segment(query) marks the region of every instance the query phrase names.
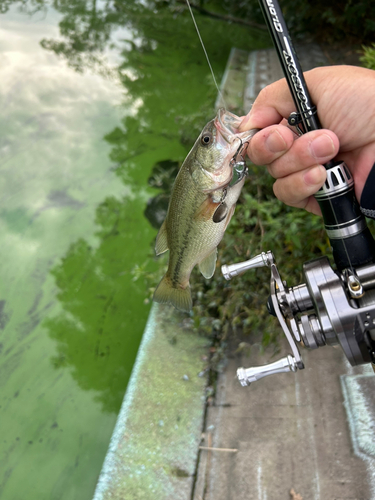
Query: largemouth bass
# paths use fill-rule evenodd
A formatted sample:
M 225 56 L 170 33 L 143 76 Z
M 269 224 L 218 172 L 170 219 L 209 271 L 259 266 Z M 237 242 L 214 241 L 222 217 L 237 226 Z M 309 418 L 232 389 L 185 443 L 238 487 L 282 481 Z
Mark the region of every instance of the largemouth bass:
M 159 255 L 170 250 L 168 269 L 154 293 L 155 302 L 172 304 L 181 311 L 189 311 L 192 306 L 192 301 L 189 282 L 191 272 L 196 263 L 205 278 L 211 278 L 215 271 L 218 245 L 234 212 L 235 206 L 245 180 L 245 172 L 237 179 L 233 179 L 236 160 L 245 154 L 248 140 L 257 132 L 257 129 L 239 133 L 237 129 L 242 119 L 221 108 L 216 117 L 206 125 L 183 163 L 175 180 L 166 217 L 159 231 L 156 241 L 156 254 Z

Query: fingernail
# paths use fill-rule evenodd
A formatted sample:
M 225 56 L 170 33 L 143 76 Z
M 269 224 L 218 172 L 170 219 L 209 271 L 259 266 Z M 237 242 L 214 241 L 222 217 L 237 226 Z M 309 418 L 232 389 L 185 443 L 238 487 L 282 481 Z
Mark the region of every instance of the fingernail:
M 287 149 L 287 145 L 280 133 L 276 130 L 275 130 L 270 133 L 270 135 L 266 138 L 265 143 L 266 147 L 270 152 L 274 153 L 278 153 L 283 151 Z
M 312 155 L 316 158 L 325 158 L 331 156 L 335 153 L 335 147 L 333 142 L 330 136 L 326 134 L 323 134 L 315 139 L 310 143 L 310 147 Z
M 304 181 L 307 185 L 314 186 L 322 186 L 325 180 L 326 176 L 326 171 L 324 167 L 320 165 L 318 165 L 313 167 L 306 172 L 304 176 Z
M 240 132 L 241 131 L 245 131 L 246 130 L 246 126 L 249 121 L 250 117 L 250 113 L 245 116 L 244 116 L 238 128 Z

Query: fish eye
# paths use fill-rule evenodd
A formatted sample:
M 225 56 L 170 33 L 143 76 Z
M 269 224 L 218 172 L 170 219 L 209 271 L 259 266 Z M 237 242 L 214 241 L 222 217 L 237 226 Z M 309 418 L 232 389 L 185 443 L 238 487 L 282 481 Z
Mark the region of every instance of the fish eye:
M 207 132 L 202 135 L 201 140 L 202 145 L 206 146 L 210 144 L 212 142 L 212 138 L 213 138 L 211 133 L 209 132 Z

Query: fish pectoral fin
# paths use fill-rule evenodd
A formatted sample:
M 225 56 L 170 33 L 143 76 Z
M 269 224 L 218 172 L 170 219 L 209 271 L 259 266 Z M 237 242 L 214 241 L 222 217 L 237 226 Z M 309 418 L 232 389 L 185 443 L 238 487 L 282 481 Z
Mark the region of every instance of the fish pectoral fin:
M 220 203 L 216 203 L 213 201 L 211 196 L 208 196 L 202 203 L 199 207 L 197 211 L 196 210 L 195 218 L 198 219 L 208 220 L 212 218 Z
M 227 215 L 228 213 L 228 207 L 226 203 L 224 202 L 217 207 L 217 208 L 213 215 L 213 219 L 212 217 L 214 223 L 219 223 L 223 221 Z
M 217 254 L 217 248 L 215 248 L 212 252 L 199 263 L 199 269 L 202 274 L 206 279 L 210 279 L 214 274 L 216 266 Z
M 168 249 L 167 232 L 166 225 L 165 221 L 164 221 L 160 229 L 156 238 L 156 243 L 155 247 L 156 255 L 159 255 L 165 253 Z

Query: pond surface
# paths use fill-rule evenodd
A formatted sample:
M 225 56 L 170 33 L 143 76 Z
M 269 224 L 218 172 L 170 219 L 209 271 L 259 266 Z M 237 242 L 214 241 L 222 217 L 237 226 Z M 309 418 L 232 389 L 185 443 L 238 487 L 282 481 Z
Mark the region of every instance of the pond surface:
M 91 500 L 150 309 L 145 275 L 156 269 L 151 247 L 156 231 L 142 215 L 148 198 L 156 193 L 146 182 L 155 163 L 166 160 L 181 161 L 188 151 L 190 136 L 203 127 L 200 116 L 202 108 L 213 106 L 215 94 L 196 34 L 187 13 L 145 2 L 67 2 L 48 4 L 42 0 L 17 2 L 0 0 L 0 282 L 0 417 L 2 433 L 0 448 L 0 497 L 4 500 Z M 232 45 L 249 50 L 264 45 L 267 36 L 206 18 L 198 19 L 215 72 L 220 78 Z

